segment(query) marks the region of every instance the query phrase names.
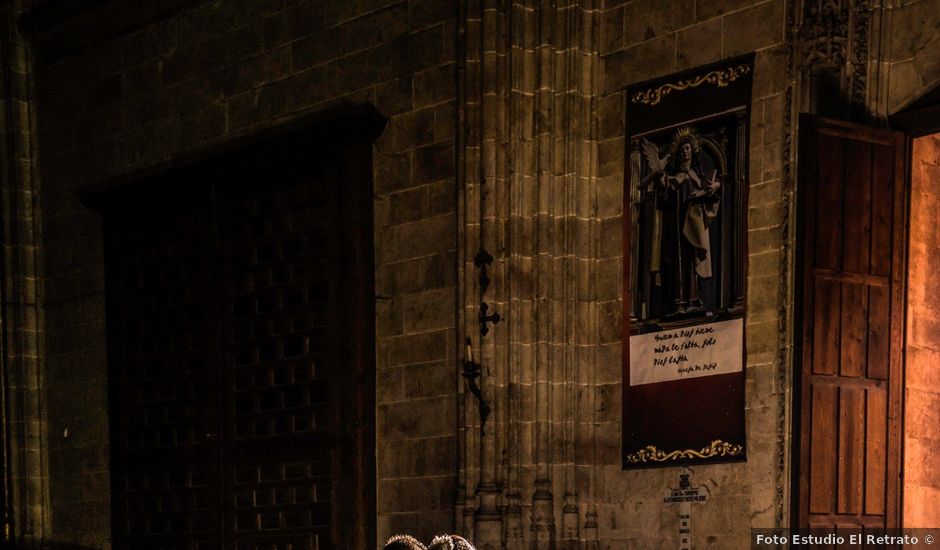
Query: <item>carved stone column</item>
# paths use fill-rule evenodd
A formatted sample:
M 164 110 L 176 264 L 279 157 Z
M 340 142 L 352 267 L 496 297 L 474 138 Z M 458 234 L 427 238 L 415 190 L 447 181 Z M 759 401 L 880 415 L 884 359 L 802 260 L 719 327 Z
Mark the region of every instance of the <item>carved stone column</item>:
M 590 437 L 580 431 L 594 420 L 581 412 L 595 408 L 589 386 L 594 366 L 593 345 L 597 340 L 596 309 L 592 305 L 595 276 L 589 266 L 597 258 L 596 111 L 599 60 L 595 45 L 599 9 L 593 0 L 558 2 L 543 0 L 471 0 L 461 17 L 465 48 L 461 125 L 463 165 L 461 202 L 464 206 L 463 269 L 470 271 L 472 256 L 481 245 L 492 255 L 489 287 L 482 300 L 505 317 L 484 337 L 474 334 L 472 324 L 479 314 L 478 281 L 463 274 L 464 329 L 483 359 L 484 391 L 494 408 L 481 439 L 472 427 L 478 414 L 468 400 L 461 458 L 466 510 L 475 502 L 474 535 L 477 546 L 511 550 L 580 548 L 585 534 L 596 540 L 596 518 L 578 488 L 594 484 Z
M 553 352 L 555 322 L 553 293 L 556 273 L 555 256 L 556 235 L 555 213 L 557 206 L 563 199 L 555 194 L 563 190 L 556 184 L 555 173 L 552 169 L 554 136 L 553 116 L 554 66 L 553 52 L 555 24 L 550 2 L 541 1 L 531 6 L 537 21 L 537 45 L 534 52 L 537 88 L 535 94 L 535 138 L 532 162 L 536 165 L 535 252 L 534 264 L 535 320 L 535 404 L 534 485 L 531 490 L 532 521 L 531 528 L 531 546 L 532 550 L 554 548 L 555 536 L 554 497 L 552 489 L 553 457 L 553 412 L 552 385 L 556 356 Z
M 479 398 L 487 403 L 489 414 L 483 416 L 475 399 L 466 399 L 464 438 L 465 449 L 461 451 L 464 471 L 465 513 L 469 512 L 470 493 L 475 501 L 472 534 L 478 549 L 501 549 L 503 536 L 501 457 L 504 418 L 507 410 L 505 394 L 505 345 L 498 345 L 504 326 L 493 324 L 496 312 L 505 315 L 503 295 L 505 291 L 503 229 L 504 207 L 499 198 L 505 175 L 505 122 L 506 118 L 505 43 L 506 2 L 495 0 L 472 0 L 467 2 L 461 23 L 461 33 L 466 55 L 461 73 L 463 162 L 461 177 L 464 218 L 462 222 L 463 244 L 461 251 L 465 273 L 460 290 L 464 312 L 463 331 L 481 366 L 480 386 L 482 394 Z
M 510 266 L 510 293 L 508 325 L 509 337 L 509 405 L 510 411 L 506 452 L 506 534 L 505 547 L 509 550 L 522 550 L 531 536 L 529 514 L 525 513 L 531 480 L 525 467 L 532 463 L 533 456 L 525 451 L 534 448 L 532 423 L 536 415 L 533 394 L 536 377 L 535 318 L 538 307 L 534 282 L 536 250 L 535 229 L 538 166 L 534 160 L 536 119 L 535 97 L 537 89 L 535 60 L 538 43 L 536 7 L 533 0 L 513 1 L 510 16 L 510 77 L 511 87 L 509 132 L 510 164 L 509 190 L 508 251 Z
M 802 96 L 802 110 L 820 114 L 859 121 L 867 121 L 873 117 L 871 97 L 868 78 L 870 59 L 872 8 L 871 0 L 803 0 L 798 35 L 801 64 Z
M 0 288 L 0 324 L 3 336 L 0 351 L 3 445 L 2 509 L 4 517 L 3 540 L 26 544 L 37 544 L 43 539 L 49 520 L 48 488 L 46 484 L 47 447 L 45 410 L 42 398 L 44 387 L 41 366 L 40 330 L 43 316 L 39 304 L 39 239 L 38 180 L 35 167 L 35 110 L 30 52 L 27 42 L 17 29 L 16 20 L 28 7 L 26 0 L 0 3 L 0 190 L 0 202 L 2 225 L 2 284 Z
M 468 345 L 459 347 L 460 351 L 479 349 L 476 315 L 479 301 L 478 277 L 473 259 L 480 247 L 480 162 L 481 150 L 479 121 L 482 114 L 482 95 L 479 87 L 482 77 L 482 44 L 479 36 L 482 16 L 482 3 L 478 1 L 458 2 L 460 10 L 459 42 L 465 56 L 458 58 L 458 93 L 459 97 L 458 122 L 460 130 L 457 135 L 458 205 L 458 296 L 462 315 L 458 315 L 458 331 L 467 339 Z M 457 531 L 468 538 L 475 539 L 474 518 L 478 506 L 477 487 L 480 482 L 480 421 L 474 396 L 461 379 L 459 385 L 462 405 L 458 418 L 458 482 L 455 512 L 462 514 L 454 520 Z M 461 358 L 463 365 L 473 359 L 466 351 Z

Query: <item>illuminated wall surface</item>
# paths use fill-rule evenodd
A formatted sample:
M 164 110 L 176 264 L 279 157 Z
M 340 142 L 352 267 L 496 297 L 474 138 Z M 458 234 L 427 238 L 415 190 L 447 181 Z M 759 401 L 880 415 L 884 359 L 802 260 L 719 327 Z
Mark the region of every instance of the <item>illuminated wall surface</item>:
M 83 204 L 81 194 L 118 181 L 129 182 L 245 140 L 253 140 L 343 102 L 372 105 L 389 120 L 372 151 L 375 264 L 375 534 L 413 533 L 423 540 L 454 529 L 494 548 L 588 547 L 614 550 L 678 547 L 678 506 L 662 500 L 679 482 L 677 467 L 624 471 L 621 465 L 622 298 L 626 87 L 737 56 L 754 53 L 748 156 L 745 337 L 746 461 L 697 467 L 690 483 L 708 489 L 708 503 L 691 505 L 693 548 L 747 548 L 751 529 L 789 525 L 795 328 L 797 113 L 814 110 L 876 126 L 940 84 L 940 0 L 880 2 L 800 0 L 577 0 L 571 2 L 432 0 L 142 0 L 138 11 L 111 0 L 0 1 L 0 198 L 3 254 L 1 322 L 6 400 L 5 500 L 10 532 L 22 539 L 110 549 L 112 499 L 103 233 L 101 217 Z M 911 266 L 904 514 L 910 526 L 940 526 L 940 446 L 936 368 L 940 361 L 940 306 L 931 303 L 940 259 L 937 140 L 919 140 L 915 149 Z M 492 409 L 482 438 L 477 405 L 460 375 L 467 336 L 485 375 L 482 388 Z M 493 256 L 484 301 L 503 319 L 480 338 L 480 271 L 473 261 L 482 246 Z
M 905 523 L 912 526 L 940 526 L 940 477 L 940 381 L 936 375 L 940 359 L 940 292 L 935 283 L 935 275 L 940 264 L 940 235 L 935 228 L 940 214 L 940 136 L 934 135 L 913 140 L 909 273 L 908 288 L 908 320 L 905 406 L 904 513 Z

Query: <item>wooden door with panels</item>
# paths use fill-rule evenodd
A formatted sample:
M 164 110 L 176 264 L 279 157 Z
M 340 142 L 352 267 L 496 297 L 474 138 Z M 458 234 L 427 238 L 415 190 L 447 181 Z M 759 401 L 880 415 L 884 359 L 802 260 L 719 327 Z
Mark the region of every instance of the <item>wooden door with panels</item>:
M 214 262 L 211 227 L 205 218 L 211 210 L 209 188 L 192 186 L 185 176 L 164 188 L 162 193 L 119 193 L 109 198 L 122 206 L 107 209 L 104 217 L 107 294 L 111 462 L 113 499 L 112 503 L 114 548 L 201 550 L 218 550 L 219 486 L 215 479 L 221 450 L 215 438 L 219 431 L 217 376 L 219 365 L 214 349 L 219 345 L 212 320 L 216 304 L 208 291 Z
M 372 226 L 371 145 L 374 128 L 360 136 L 353 125 L 333 134 L 322 129 L 284 137 L 162 176 L 149 183 L 111 191 L 96 199 L 104 218 L 109 356 L 114 548 L 130 550 L 310 550 L 365 548 L 374 542 L 374 280 Z
M 798 528 L 898 528 L 900 511 L 902 357 L 907 215 L 905 181 L 907 141 L 904 133 L 804 115 L 800 118 L 800 152 L 798 233 L 796 373 L 794 451 L 792 525 Z

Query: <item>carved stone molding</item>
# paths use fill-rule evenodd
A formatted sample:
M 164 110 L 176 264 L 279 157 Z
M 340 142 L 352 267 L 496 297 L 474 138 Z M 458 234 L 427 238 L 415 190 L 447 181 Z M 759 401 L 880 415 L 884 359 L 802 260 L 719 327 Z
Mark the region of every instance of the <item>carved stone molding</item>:
M 803 7 L 803 19 L 801 29 L 802 55 L 802 64 L 812 72 L 836 72 L 844 65 L 847 58 L 849 22 L 849 0 L 806 0 Z
M 786 69 L 786 96 L 783 126 L 783 154 L 782 177 L 784 188 L 782 195 L 783 220 L 782 231 L 785 249 L 781 257 L 780 271 L 787 274 L 793 265 L 794 246 L 791 241 L 795 235 L 793 227 L 796 210 L 793 200 L 793 191 L 795 187 L 795 172 L 792 168 L 795 157 L 793 143 L 797 129 L 794 123 L 794 115 L 801 103 L 801 87 L 796 84 L 800 64 L 799 29 L 800 0 L 788 0 L 786 7 L 786 19 L 788 60 Z M 774 505 L 774 526 L 780 528 L 785 526 L 787 515 L 789 468 L 790 431 L 789 414 L 791 407 L 787 392 L 777 392 L 777 405 L 779 412 L 776 429 L 776 450 L 775 457 L 776 467 Z M 781 277 L 778 292 L 781 305 L 778 326 L 778 335 L 775 379 L 779 388 L 788 387 L 790 380 L 792 318 L 792 311 L 788 306 L 791 302 L 790 294 L 792 290 L 789 276 Z
M 581 514 L 593 510 L 593 490 L 579 490 L 580 486 L 596 487 L 595 470 L 576 466 L 593 463 L 594 455 L 577 448 L 580 431 L 594 422 L 581 411 L 596 411 L 594 392 L 584 391 L 587 375 L 578 368 L 596 368 L 593 358 L 578 365 L 575 341 L 586 348 L 599 338 L 597 307 L 577 317 L 596 278 L 590 270 L 575 269 L 599 256 L 600 222 L 592 217 L 597 205 L 596 153 L 585 145 L 597 140 L 597 102 L 601 67 L 597 46 L 600 9 L 596 0 L 555 3 L 521 0 L 514 2 L 459 2 L 463 59 L 459 69 L 461 94 L 459 159 L 461 292 L 461 333 L 472 338 L 473 352 L 483 366 L 480 383 L 493 410 L 484 435 L 474 428 L 479 415 L 472 401 L 464 400 L 460 464 L 464 529 L 472 523 L 477 546 L 518 550 L 530 547 L 552 547 L 559 538 L 576 545 L 582 538 Z M 494 258 L 488 269 L 487 312 L 478 307 L 480 284 L 474 277 L 473 254 L 484 246 Z M 481 320 L 494 310 L 500 312 L 500 324 L 486 323 L 487 334 L 478 329 Z M 587 535 L 596 538 L 596 516 Z
M 869 44 L 871 31 L 872 9 L 870 0 L 856 0 L 853 9 L 853 24 L 851 90 L 851 101 L 853 118 L 862 119 L 867 115 L 867 105 L 868 73 L 869 59 Z
M 799 45 L 799 66 L 804 73 L 812 76 L 831 75 L 837 76 L 840 95 L 847 106 L 841 116 L 849 116 L 857 120 L 867 120 L 867 105 L 872 17 L 873 6 L 871 0 L 803 0 L 800 9 L 801 19 L 796 39 Z

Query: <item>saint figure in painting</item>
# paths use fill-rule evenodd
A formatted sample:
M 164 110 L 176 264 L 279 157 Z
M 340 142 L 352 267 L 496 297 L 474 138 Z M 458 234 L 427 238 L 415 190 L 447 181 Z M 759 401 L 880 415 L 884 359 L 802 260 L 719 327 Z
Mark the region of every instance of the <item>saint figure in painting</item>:
M 656 200 L 650 252 L 650 270 L 654 283 L 661 287 L 667 309 L 673 314 L 705 310 L 708 315 L 715 309 L 715 290 L 711 280 L 713 276 L 709 227 L 719 214 L 721 184 L 716 177 L 716 169 L 707 175 L 702 173 L 699 159 L 701 148 L 698 136 L 691 127 L 682 127 L 674 135 L 669 153 L 660 158 L 657 146 L 644 138 L 642 146 L 650 171 L 645 180 L 646 185 L 651 186 Z

